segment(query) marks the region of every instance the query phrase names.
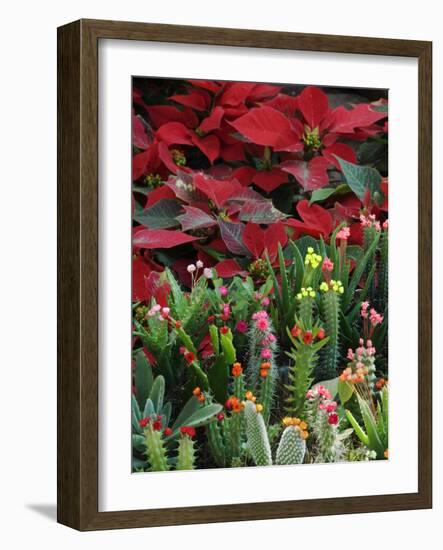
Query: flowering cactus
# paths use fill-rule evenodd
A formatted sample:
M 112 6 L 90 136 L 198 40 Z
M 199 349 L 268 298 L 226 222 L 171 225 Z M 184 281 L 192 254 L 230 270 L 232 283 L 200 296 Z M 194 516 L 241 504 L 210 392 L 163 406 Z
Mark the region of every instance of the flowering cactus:
M 192 439 L 195 434 L 195 430 L 192 428 L 188 428 L 184 427 L 181 431 L 181 437 L 179 441 L 177 462 L 176 469 L 179 470 L 190 470 L 194 468 L 196 457 L 193 439 Z
M 306 451 L 306 439 L 308 436 L 308 432 L 306 431 L 307 425 L 297 418 L 292 418 L 288 417 L 283 420 L 283 424 L 286 426 L 282 434 L 276 453 L 276 464 L 281 465 L 300 464 L 303 462 Z

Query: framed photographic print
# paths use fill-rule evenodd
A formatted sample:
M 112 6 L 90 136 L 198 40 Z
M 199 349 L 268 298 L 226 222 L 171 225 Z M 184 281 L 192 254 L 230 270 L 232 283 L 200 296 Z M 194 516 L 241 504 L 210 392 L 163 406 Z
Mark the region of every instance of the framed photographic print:
M 432 190 L 431 185 L 431 42 L 82 20 L 58 29 L 58 521 L 76 529 L 88 530 L 428 508 L 432 506 L 431 327 Z

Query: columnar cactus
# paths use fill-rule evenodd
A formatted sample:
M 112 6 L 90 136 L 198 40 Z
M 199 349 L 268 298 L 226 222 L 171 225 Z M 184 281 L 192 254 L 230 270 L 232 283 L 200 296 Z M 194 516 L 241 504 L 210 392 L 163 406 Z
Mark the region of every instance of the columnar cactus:
M 208 439 L 208 442 L 212 457 L 213 457 L 218 467 L 225 467 L 226 463 L 226 451 L 224 442 L 220 426 L 218 421 L 211 421 L 206 427 L 206 431 Z
M 194 467 L 196 456 L 193 439 L 187 434 L 182 434 L 179 442 L 177 463 L 176 468 L 178 470 L 190 470 L 194 469 Z
M 329 337 L 328 345 L 324 349 L 322 356 L 322 360 L 318 366 L 315 373 L 317 380 L 323 380 L 330 379 L 336 376 L 337 372 L 337 366 L 339 355 L 340 338 L 339 327 L 340 296 L 344 291 L 342 283 L 339 281 L 331 280 L 329 284 L 324 282 L 319 286 L 322 293 L 321 306 L 322 304 L 322 314 L 325 330 Z
M 161 431 L 155 430 L 153 426 L 150 422 L 144 430 L 146 453 L 150 466 L 153 471 L 166 471 L 170 469 L 163 440 Z
M 258 412 L 256 404 L 252 401 L 246 401 L 244 410 L 246 422 L 246 430 L 248 447 L 255 464 L 258 466 L 266 466 L 272 464 L 272 458 L 271 449 L 265 425 L 262 414 Z

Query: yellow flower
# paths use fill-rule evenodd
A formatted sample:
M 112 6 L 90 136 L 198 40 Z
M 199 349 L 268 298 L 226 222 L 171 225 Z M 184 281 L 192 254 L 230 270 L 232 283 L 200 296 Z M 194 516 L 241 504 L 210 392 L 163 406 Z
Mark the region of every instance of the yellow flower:
M 256 404 L 256 411 L 259 413 L 263 411 L 263 405 L 259 404 Z

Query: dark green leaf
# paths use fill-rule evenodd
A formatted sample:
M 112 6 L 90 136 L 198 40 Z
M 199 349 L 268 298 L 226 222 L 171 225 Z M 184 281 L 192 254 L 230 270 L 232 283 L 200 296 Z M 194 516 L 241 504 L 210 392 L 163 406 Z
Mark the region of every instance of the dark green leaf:
M 334 155 L 340 164 L 346 181 L 356 195 L 362 200 L 369 189 L 371 196 L 380 189 L 381 177 L 380 173 L 374 168 L 367 166 L 360 166 L 346 161 Z

